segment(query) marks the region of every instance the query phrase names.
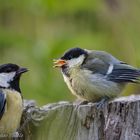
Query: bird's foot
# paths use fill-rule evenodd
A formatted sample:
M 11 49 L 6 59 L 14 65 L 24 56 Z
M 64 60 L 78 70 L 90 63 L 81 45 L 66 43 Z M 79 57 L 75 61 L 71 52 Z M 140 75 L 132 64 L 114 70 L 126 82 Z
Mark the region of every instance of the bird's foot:
M 96 104 L 98 110 L 99 109 L 103 109 L 108 102 L 109 98 L 107 97 L 104 98 Z

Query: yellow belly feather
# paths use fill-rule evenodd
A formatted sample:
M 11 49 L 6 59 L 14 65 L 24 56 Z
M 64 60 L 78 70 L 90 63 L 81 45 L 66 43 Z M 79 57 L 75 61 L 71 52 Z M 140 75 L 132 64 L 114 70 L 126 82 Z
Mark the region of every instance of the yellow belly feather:
M 4 89 L 3 92 L 4 93 L 6 94 L 6 102 L 5 111 L 0 121 L 0 134 L 11 134 L 15 132 L 19 126 L 20 122 L 23 109 L 22 100 L 20 93 L 17 92 L 13 90 Z

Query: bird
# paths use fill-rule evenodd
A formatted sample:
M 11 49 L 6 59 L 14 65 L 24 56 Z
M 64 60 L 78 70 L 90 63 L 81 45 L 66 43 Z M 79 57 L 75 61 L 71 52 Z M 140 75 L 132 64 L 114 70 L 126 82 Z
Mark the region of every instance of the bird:
M 19 127 L 22 114 L 23 110 L 23 101 L 21 93 L 20 84 L 20 78 L 22 74 L 28 71 L 27 68 L 23 68 L 15 64 L 9 63 L 5 64 L 0 65 L 0 136 L 9 137 L 13 135 Z
M 100 106 L 101 105 L 105 103 L 105 102 L 118 96 L 123 90 L 128 83 L 139 83 L 140 81 L 140 70 L 116 58 L 107 52 L 103 51 L 93 50 L 89 50 L 80 48 L 76 47 L 78 48 L 72 48 L 66 51 L 63 55 L 63 56 L 58 59 L 54 59 L 54 67 L 56 67 L 60 68 L 65 82 L 70 90 L 72 94 L 82 101 L 93 102 L 98 102 Z

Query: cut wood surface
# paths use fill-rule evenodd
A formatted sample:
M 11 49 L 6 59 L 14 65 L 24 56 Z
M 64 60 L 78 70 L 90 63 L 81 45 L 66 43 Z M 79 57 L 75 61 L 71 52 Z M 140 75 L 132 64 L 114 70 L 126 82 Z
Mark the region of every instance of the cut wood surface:
M 19 135 L 19 139 L 32 140 L 140 140 L 140 96 L 129 96 L 127 97 L 122 97 L 109 102 L 105 107 L 101 109 L 97 109 L 96 104 L 92 103 L 85 105 L 75 105 L 71 103 L 67 102 L 60 102 L 46 105 L 42 107 L 37 107 L 34 101 L 25 101 L 24 104 L 25 109 L 23 115 L 22 119 L 21 126 L 18 131 Z

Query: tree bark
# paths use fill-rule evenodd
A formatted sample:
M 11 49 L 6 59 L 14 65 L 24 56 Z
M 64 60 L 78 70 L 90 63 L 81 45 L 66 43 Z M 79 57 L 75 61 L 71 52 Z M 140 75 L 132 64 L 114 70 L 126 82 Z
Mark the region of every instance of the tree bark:
M 67 102 L 62 102 L 50 104 L 46 105 L 42 107 L 37 107 L 34 101 L 25 101 L 24 104 L 25 108 L 22 119 L 21 126 L 18 131 L 20 137 L 17 139 L 34 140 L 140 140 L 140 96 L 131 96 L 119 98 L 110 102 L 100 109 L 97 108 L 96 103 L 92 103 L 85 105 L 75 105 L 71 103 Z

